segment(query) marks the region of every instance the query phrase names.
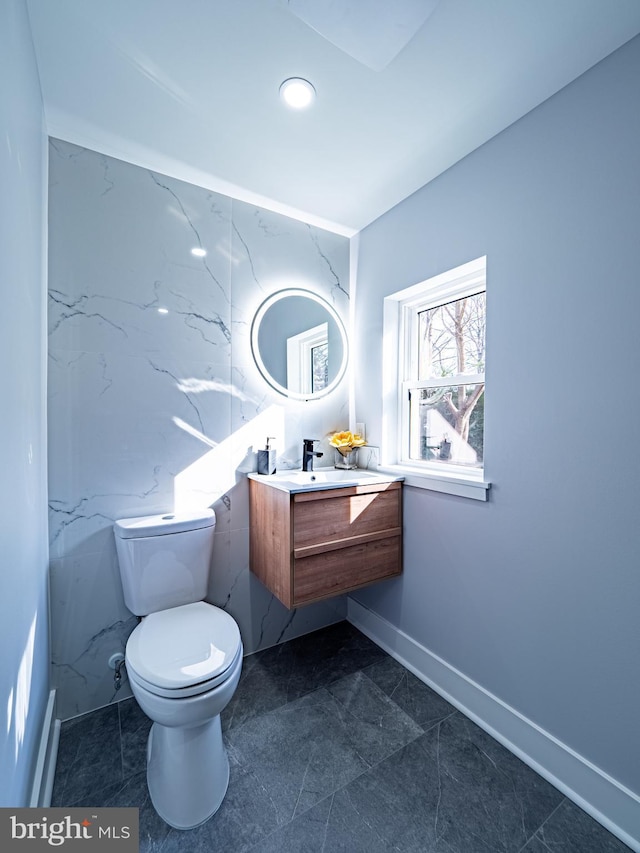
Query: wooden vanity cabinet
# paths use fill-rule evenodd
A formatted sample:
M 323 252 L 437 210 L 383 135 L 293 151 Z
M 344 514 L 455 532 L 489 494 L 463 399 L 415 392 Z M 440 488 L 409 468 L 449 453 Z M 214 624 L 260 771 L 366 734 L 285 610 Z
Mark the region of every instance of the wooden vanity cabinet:
M 402 485 L 400 481 L 290 493 L 250 479 L 250 568 L 270 591 L 289 609 L 354 590 L 400 574 L 402 570 Z

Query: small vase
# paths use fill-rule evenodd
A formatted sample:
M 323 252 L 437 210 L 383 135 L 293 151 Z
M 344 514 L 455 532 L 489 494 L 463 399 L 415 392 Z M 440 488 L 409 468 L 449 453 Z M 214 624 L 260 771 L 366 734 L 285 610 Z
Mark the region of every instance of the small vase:
M 338 449 L 335 449 L 334 454 L 334 467 L 340 469 L 356 469 L 358 466 L 358 448 L 356 447 L 350 449 L 346 449 L 344 453 L 339 451 Z

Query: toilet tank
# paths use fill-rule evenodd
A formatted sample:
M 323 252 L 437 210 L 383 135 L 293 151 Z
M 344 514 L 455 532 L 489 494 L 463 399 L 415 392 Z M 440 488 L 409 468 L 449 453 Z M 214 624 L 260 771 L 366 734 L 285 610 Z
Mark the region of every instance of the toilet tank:
M 207 591 L 216 519 L 212 509 L 188 513 L 175 513 L 117 520 L 114 525 L 114 532 L 125 603 L 132 612 L 139 616 L 204 599 Z

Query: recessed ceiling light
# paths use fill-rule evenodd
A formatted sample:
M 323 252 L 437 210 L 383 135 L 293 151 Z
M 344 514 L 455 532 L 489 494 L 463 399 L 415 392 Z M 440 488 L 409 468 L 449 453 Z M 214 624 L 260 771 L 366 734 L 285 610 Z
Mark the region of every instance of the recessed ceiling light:
M 200 247 L 195 247 L 191 249 L 192 256 L 193 255 L 197 257 L 205 257 L 207 253 L 208 252 L 204 249 Z
M 160 307 L 156 310 L 158 310 L 158 313 L 164 314 L 168 314 L 169 312 L 167 308 L 163 307 Z
M 314 86 L 305 79 L 293 77 L 286 80 L 280 85 L 280 95 L 287 105 L 295 109 L 303 109 L 309 106 L 315 98 L 316 94 Z

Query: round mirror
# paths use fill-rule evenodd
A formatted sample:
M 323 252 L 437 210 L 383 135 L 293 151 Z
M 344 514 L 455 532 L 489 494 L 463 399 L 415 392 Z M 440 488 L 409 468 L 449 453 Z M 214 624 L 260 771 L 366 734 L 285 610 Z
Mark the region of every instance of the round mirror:
M 321 397 L 331 392 L 344 376 L 348 359 L 346 330 L 339 316 L 330 304 L 310 291 L 292 288 L 274 293 L 263 302 L 256 313 L 251 327 L 251 347 L 256 364 L 263 377 L 274 389 L 292 399 L 307 400 Z

